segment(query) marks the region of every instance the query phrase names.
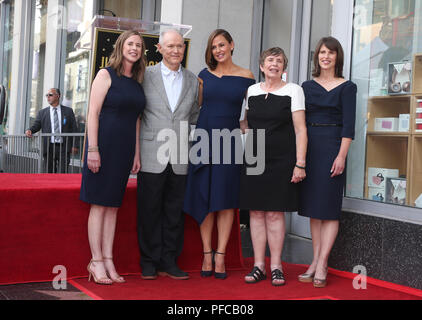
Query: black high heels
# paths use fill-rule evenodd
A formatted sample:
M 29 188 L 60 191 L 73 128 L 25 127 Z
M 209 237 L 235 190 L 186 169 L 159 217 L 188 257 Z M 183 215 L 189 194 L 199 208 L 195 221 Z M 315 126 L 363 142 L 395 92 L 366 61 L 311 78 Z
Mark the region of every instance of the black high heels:
M 200 274 L 202 278 L 203 277 L 208 277 L 212 276 L 213 272 L 213 270 L 207 271 L 201 270 Z M 214 265 L 214 251 L 209 251 L 211 252 L 203 252 L 204 256 L 206 254 L 212 254 L 212 265 Z
M 214 275 L 216 279 L 218 279 L 223 280 L 227 278 L 227 276 L 226 272 L 221 272 L 223 273 L 218 272 L 214 272 Z M 225 253 L 222 253 L 215 251 L 215 254 L 223 255 L 224 257 Z

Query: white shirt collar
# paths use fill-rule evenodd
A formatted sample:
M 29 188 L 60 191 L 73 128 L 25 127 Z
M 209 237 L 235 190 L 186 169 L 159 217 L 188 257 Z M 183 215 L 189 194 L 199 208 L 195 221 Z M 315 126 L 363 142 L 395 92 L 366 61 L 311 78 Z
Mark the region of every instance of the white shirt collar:
M 55 107 L 54 107 L 50 105 L 48 106 L 50 106 L 50 110 L 54 111 Z M 59 112 L 61 105 L 60 104 L 56 107 Z
M 179 65 L 179 69 L 176 71 L 170 70 L 162 61 L 161 64 L 161 71 L 164 76 L 167 76 L 171 74 L 172 73 L 176 73 L 178 75 L 181 71 L 181 67 L 182 69 L 181 65 Z

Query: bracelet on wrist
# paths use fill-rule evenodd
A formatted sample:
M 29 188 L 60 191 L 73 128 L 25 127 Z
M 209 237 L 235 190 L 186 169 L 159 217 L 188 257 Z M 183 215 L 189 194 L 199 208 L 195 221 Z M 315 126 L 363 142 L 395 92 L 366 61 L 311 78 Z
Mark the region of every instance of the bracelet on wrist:
M 296 164 L 295 167 L 297 167 L 297 168 L 305 170 L 307 168 L 304 166 L 300 166 Z
M 92 147 L 88 147 L 88 152 L 98 152 L 99 150 L 98 146 L 94 146 Z

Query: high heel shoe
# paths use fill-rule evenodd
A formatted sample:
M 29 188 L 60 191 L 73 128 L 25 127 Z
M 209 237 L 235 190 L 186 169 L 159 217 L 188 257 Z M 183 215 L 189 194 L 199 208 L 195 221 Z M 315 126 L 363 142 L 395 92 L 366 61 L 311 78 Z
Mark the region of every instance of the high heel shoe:
M 123 277 L 116 273 L 117 274 L 117 278 L 112 278 L 109 272 L 106 269 L 106 272 L 108 276 L 113 282 L 120 283 L 125 283 L 126 281 Z M 113 261 L 113 257 L 103 257 L 103 259 L 109 260 Z
M 305 283 L 309 283 L 313 282 L 314 277 L 315 273 L 315 271 L 311 273 L 305 273 L 298 276 L 299 283 L 300 282 Z
M 322 288 L 326 287 L 327 283 L 328 270 L 326 267 L 325 272 L 325 279 L 321 279 L 315 278 L 313 280 L 313 286 L 316 288 Z
M 113 283 L 114 282 L 110 279 L 106 277 L 104 278 L 97 279 L 95 274 L 91 269 L 91 265 L 94 261 L 94 263 L 99 263 L 104 261 L 102 260 L 94 260 L 92 259 L 89 264 L 88 263 L 87 269 L 89 273 L 88 282 L 92 281 L 91 280 L 91 277 L 93 277 L 94 281 L 96 284 L 107 285 L 112 285 Z
M 223 280 L 227 278 L 227 276 L 226 272 L 214 272 L 214 275 L 216 279 L 218 279 Z M 223 255 L 224 257 L 225 253 L 222 253 L 215 251 L 215 254 Z
M 200 274 L 202 278 L 203 277 L 208 277 L 212 276 L 213 272 L 213 270 L 207 271 L 201 270 Z M 212 265 L 214 265 L 214 251 L 209 251 L 211 252 L 203 252 L 204 256 L 206 254 L 212 254 Z

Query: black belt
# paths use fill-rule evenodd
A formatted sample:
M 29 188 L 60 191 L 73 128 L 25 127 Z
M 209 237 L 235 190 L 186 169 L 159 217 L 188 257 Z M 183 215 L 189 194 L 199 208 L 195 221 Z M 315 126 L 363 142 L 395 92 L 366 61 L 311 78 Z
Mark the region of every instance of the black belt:
M 331 124 L 315 123 L 308 123 L 309 126 L 316 127 L 341 127 L 344 125 L 340 124 Z

